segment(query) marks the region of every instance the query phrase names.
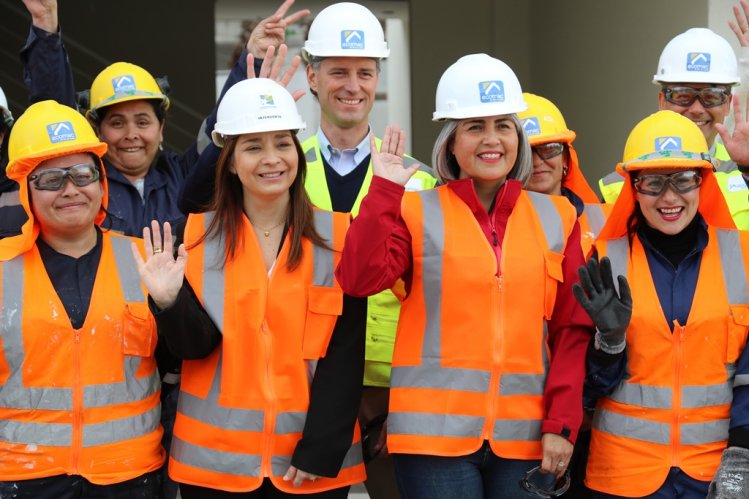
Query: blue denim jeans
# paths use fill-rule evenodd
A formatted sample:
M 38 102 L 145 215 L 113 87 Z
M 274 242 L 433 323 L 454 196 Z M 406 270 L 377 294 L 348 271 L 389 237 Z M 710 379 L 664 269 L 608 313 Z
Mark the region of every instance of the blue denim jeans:
M 705 499 L 708 493 L 709 481 L 701 481 L 692 478 L 678 468 L 671 468 L 666 480 L 658 490 L 652 494 L 643 497 L 640 499 Z M 620 496 L 607 494 L 600 492 L 592 491 L 591 497 L 595 499 L 620 499 L 628 496 Z
M 523 491 L 518 483 L 527 471 L 541 463 L 536 460 L 525 460 L 505 459 L 494 455 L 486 441 L 479 450 L 469 455 L 453 457 L 446 457 L 426 455 L 393 454 L 397 481 L 403 499 L 525 499 L 535 497 Z

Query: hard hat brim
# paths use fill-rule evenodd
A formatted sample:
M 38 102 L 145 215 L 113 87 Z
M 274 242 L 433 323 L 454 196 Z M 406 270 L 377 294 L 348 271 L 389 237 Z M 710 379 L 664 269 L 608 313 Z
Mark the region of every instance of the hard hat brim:
M 48 152 L 41 154 L 29 156 L 12 161 L 7 165 L 6 170 L 8 178 L 19 182 L 24 181 L 29 174 L 43 161 L 54 158 L 79 153 L 92 153 L 101 158 L 104 156 L 108 148 L 107 144 L 103 142 L 83 144 L 76 144 L 65 147 L 58 148 L 53 152 Z
M 543 135 L 529 136 L 528 139 L 531 146 L 555 142 L 560 142 L 570 144 L 574 141 L 576 137 L 576 133 L 571 130 L 566 130 L 568 131 L 555 134 Z

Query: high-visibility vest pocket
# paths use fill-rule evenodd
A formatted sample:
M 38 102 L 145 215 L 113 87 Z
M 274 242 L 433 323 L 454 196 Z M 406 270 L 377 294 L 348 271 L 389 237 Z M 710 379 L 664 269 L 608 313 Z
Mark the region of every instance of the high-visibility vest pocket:
M 730 305 L 731 316 L 728 320 L 728 327 L 725 363 L 735 363 L 746 345 L 747 338 L 747 334 L 749 330 L 749 305 Z
M 157 341 L 157 330 L 155 321 L 148 307 L 147 303 L 133 302 L 128 302 L 125 306 L 123 336 L 123 353 L 127 355 L 145 357 L 151 357 L 154 353 Z
M 308 304 L 304 329 L 303 348 L 303 359 L 318 359 L 325 356 L 336 321 L 342 312 L 343 304 L 343 292 L 339 287 L 312 286 L 308 287 Z

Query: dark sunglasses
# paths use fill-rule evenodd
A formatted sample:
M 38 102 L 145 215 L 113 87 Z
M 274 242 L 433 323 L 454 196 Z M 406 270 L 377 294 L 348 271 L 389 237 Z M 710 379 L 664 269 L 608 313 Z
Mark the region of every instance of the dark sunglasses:
M 68 177 L 77 187 L 84 187 L 100 179 L 99 167 L 91 164 L 79 164 L 64 168 L 53 168 L 42 171 L 28 177 L 30 183 L 32 183 L 37 190 L 49 190 L 54 191 L 62 189 Z
M 666 100 L 672 104 L 683 107 L 688 107 L 692 105 L 696 99 L 699 99 L 702 106 L 706 108 L 715 107 L 726 103 L 731 94 L 730 90 L 724 88 L 712 87 L 697 89 L 690 87 L 669 87 L 662 90 Z
M 542 473 L 539 465 L 526 472 L 519 483 L 520 487 L 525 491 L 537 497 L 548 499 L 560 497 L 569 489 L 571 483 L 570 472 L 568 468 L 564 474 L 561 478 L 557 479 L 556 475 L 548 473 Z
M 542 144 L 531 147 L 532 151 L 536 153 L 541 158 L 545 160 L 550 159 L 559 155 L 564 151 L 564 144 L 559 142 L 552 142 L 550 143 Z
M 669 184 L 675 192 L 682 194 L 689 192 L 699 187 L 702 182 L 702 177 L 700 173 L 692 170 L 687 170 L 670 174 L 647 174 L 638 176 L 634 181 L 634 186 L 637 192 L 647 195 L 654 196 L 659 196 Z

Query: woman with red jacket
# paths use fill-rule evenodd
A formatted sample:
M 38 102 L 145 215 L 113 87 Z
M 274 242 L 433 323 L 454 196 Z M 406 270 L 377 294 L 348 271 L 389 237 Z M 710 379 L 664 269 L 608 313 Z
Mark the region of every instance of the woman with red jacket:
M 399 485 L 403 498 L 492 497 L 527 497 L 518 485 L 524 474 L 536 466 L 552 477 L 564 475 L 582 417 L 582 390 L 585 352 L 592 330 L 590 321 L 571 293 L 576 270 L 583 260 L 575 211 L 565 198 L 522 191 L 532 171 L 530 147 L 516 114 L 526 108 L 518 80 L 507 64 L 483 54 L 464 56 L 444 72 L 438 87 L 434 120 L 446 122 L 433 150 L 433 163 L 442 185 L 432 190 L 404 194 L 404 187 L 415 170 L 403 167 L 404 134 L 396 128 L 387 128 L 380 152 L 372 151 L 375 179 L 348 234 L 344 253 L 336 274 L 345 292 L 363 297 L 404 282 L 405 290 L 394 353 L 387 444 L 394 456 Z

